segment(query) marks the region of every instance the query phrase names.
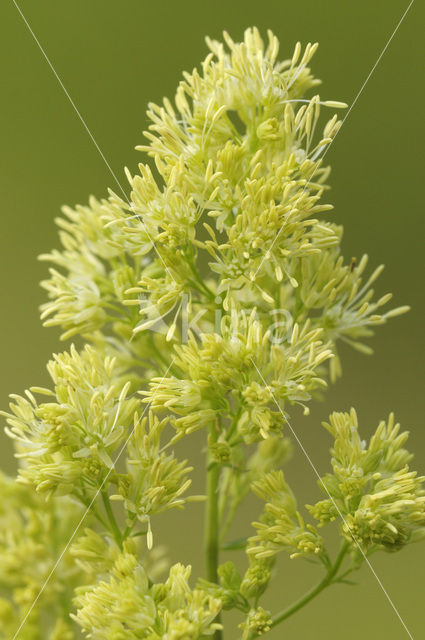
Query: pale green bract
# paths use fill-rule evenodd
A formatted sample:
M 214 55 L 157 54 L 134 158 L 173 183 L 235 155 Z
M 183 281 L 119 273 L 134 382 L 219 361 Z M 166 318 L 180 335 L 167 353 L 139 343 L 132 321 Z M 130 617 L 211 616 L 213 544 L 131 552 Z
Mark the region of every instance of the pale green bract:
M 255 28 L 246 31 L 243 43 L 234 43 L 226 32 L 223 43 L 206 39 L 210 52 L 198 70 L 184 74 L 173 103 L 149 104 L 148 144 L 138 148 L 150 157 L 135 176 L 127 171 L 131 192 L 128 202 L 112 192 L 102 201 L 91 197 L 88 206 L 66 207 L 59 221 L 61 249 L 40 257 L 54 265 L 43 284 L 49 298 L 41 308 L 45 326 L 59 325 L 64 340 L 74 336 L 76 344 L 47 363 L 52 385 L 12 396 L 6 431 L 14 441 L 19 466 L 16 480 L 0 475 L 0 639 L 43 640 L 161 640 L 221 639 L 225 633 L 247 640 L 265 633 L 308 602 L 310 595 L 273 616 L 259 602 L 276 572 L 275 561 L 279 552 L 314 561 L 325 573 L 314 594 L 357 569 L 368 555 L 380 549 L 396 550 L 424 536 L 425 522 L 423 479 L 409 470 L 410 454 L 403 448 L 408 434 L 400 432 L 392 417 L 380 424 L 368 444 L 360 438 L 356 414 L 333 414 L 325 426 L 334 439 L 330 472 L 319 483 L 325 499 L 302 509 L 281 468 L 293 452 L 287 422 L 323 394 L 329 381 L 342 374 L 337 347 L 341 340 L 368 354 L 372 350 L 364 341 L 380 323 L 407 310 L 407 306 L 382 312 L 391 295 L 376 298 L 372 287 L 383 266 L 367 274 L 367 256 L 345 263 L 340 247 L 343 228 L 321 216 L 333 207 L 323 202 L 329 170 L 321 159 L 342 124 L 332 112 L 345 104 L 305 96 L 319 85 L 308 67 L 318 45 L 297 46 L 291 59 L 278 61 L 278 41 L 270 31 L 266 45 Z M 205 500 L 205 575 L 189 586 L 191 567 L 167 562 L 156 530 L 156 514 L 186 507 L 192 500 Z M 190 495 L 192 465 L 176 456 L 173 445 L 200 430 L 205 431 L 207 495 Z M 251 491 L 266 503 L 247 534 L 230 542 L 227 533 L 238 509 Z M 333 560 L 322 527 L 335 521 L 343 544 Z M 232 609 L 239 611 L 239 627 L 230 628 L 221 612 Z M 242 560 L 219 563 L 222 554 L 242 551 Z M 320 125 L 320 113 L 330 108 L 330 120 Z

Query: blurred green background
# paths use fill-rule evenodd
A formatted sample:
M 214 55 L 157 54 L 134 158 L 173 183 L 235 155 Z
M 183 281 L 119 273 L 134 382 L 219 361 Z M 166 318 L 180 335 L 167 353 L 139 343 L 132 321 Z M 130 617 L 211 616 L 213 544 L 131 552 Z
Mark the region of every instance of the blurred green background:
M 322 78 L 321 97 L 352 102 L 408 4 L 407 0 L 358 1 L 354 3 L 327 1 L 166 1 L 154 3 L 141 0 L 72 0 L 21 0 L 20 6 L 116 174 L 124 185 L 123 165 L 134 171 L 142 156 L 133 149 L 142 140 L 147 102 L 172 95 L 183 70 L 196 66 L 206 54 L 205 34 L 218 38 L 224 28 L 237 40 L 247 26 L 256 25 L 264 32 L 271 27 L 281 40 L 281 57 L 290 57 L 296 40 L 321 42 L 312 66 L 316 76 Z M 320 472 L 327 470 L 329 439 L 319 423 L 332 411 L 356 406 L 365 436 L 392 410 L 411 434 L 410 443 L 418 470 L 425 470 L 423 411 L 424 232 L 422 206 L 423 169 L 419 160 L 424 147 L 423 106 L 425 97 L 420 65 L 423 54 L 422 7 L 415 2 L 328 153 L 327 160 L 332 166 L 330 201 L 335 205 L 335 220 L 345 225 L 344 250 L 347 257 L 369 253 L 372 265 L 388 265 L 378 285 L 379 293 L 393 291 L 395 304 L 411 304 L 412 311 L 381 328 L 373 342 L 375 354 L 372 358 L 344 349 L 344 378 L 329 390 L 325 404 L 316 404 L 307 419 L 294 412 L 293 425 Z M 37 307 L 44 299 L 38 283 L 46 274 L 46 265 L 36 262 L 37 255 L 58 245 L 54 219 L 63 203 L 85 203 L 90 193 L 103 197 L 108 186 L 117 186 L 11 1 L 2 2 L 0 12 L 3 52 L 1 59 L 1 151 L 2 217 L 0 286 L 2 294 L 0 404 L 5 409 L 8 393 L 47 383 L 45 364 L 52 351 L 62 350 L 56 330 L 41 328 Z M 408 636 L 367 566 L 358 574 L 359 587 L 333 587 L 267 637 L 305 639 L 403 638 Z M 417 545 L 391 556 L 384 554 L 371 558 L 374 567 L 414 638 L 423 637 L 424 614 L 425 545 Z M 194 574 L 202 570 L 200 527 L 201 506 L 194 506 L 157 524 L 156 542 L 169 544 L 171 559 L 194 563 Z M 276 612 L 318 580 L 317 568 L 302 561 L 282 560 L 280 577 L 267 604 Z M 286 475 L 302 502 L 312 502 L 318 494 L 314 473 L 302 453 L 296 450 Z M 9 441 L 0 434 L 2 468 L 11 471 L 15 468 Z M 237 523 L 235 534 L 258 513 L 259 504 L 249 502 Z M 203 465 L 201 440 L 194 438 L 191 454 L 194 462 Z

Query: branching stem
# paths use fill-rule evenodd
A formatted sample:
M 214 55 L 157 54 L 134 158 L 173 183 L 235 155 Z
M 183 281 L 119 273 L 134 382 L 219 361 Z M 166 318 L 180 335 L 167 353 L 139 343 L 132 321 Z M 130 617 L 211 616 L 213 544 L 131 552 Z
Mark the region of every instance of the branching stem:
M 117 523 L 113 512 L 111 506 L 110 502 L 109 497 L 106 491 L 101 492 L 102 499 L 107 517 L 110 525 L 110 530 L 118 546 L 122 549 L 122 535 L 119 527 Z
M 330 567 L 325 576 L 319 583 L 308 591 L 296 601 L 280 612 L 273 617 L 271 627 L 273 628 L 305 606 L 327 587 L 333 582 L 340 568 L 349 547 L 349 543 L 344 541 L 334 562 Z M 259 636 L 254 633 L 249 636 L 249 640 L 253 640 Z

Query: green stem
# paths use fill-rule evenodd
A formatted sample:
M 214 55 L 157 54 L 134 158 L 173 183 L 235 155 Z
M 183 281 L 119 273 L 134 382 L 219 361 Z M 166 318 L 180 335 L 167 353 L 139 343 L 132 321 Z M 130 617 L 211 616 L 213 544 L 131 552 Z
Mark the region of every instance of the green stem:
M 152 350 L 160 361 L 167 366 L 169 365 L 168 361 L 157 347 L 154 341 L 152 334 L 151 333 L 149 337 L 150 341 L 150 345 Z
M 108 494 L 104 491 L 101 492 L 102 499 L 104 506 L 110 525 L 111 529 L 111 533 L 113 534 L 115 540 L 120 548 L 122 550 L 122 537 L 121 532 L 116 521 L 114 514 L 112 510 Z
M 206 489 L 207 497 L 205 519 L 205 536 L 204 543 L 206 566 L 206 577 L 210 582 L 217 583 L 218 576 L 219 532 L 218 502 L 219 494 L 218 490 L 219 486 L 220 466 L 212 460 L 209 454 L 207 454 L 207 485 Z M 218 423 L 213 423 L 210 429 L 210 440 L 213 444 L 218 438 Z M 222 640 L 222 632 L 219 630 L 214 633 L 214 640 Z
M 105 530 L 107 530 L 108 526 L 105 520 L 98 510 L 96 503 L 90 501 L 90 499 L 83 493 L 81 494 L 77 492 L 75 494 L 78 499 L 95 517 Z
M 199 285 L 201 286 L 204 292 L 207 296 L 213 300 L 215 299 L 215 295 L 213 291 L 208 287 L 202 279 L 194 264 L 190 259 L 189 261 L 189 265 L 194 276 Z
M 313 599 L 322 591 L 332 583 L 344 559 L 349 547 L 349 543 L 344 541 L 334 562 L 329 569 L 326 575 L 318 584 L 308 591 L 296 601 L 288 607 L 284 609 L 273 617 L 272 620 L 271 628 L 273 628 L 309 603 Z M 249 636 L 249 640 L 259 637 L 254 633 Z
M 122 536 L 122 539 L 125 540 L 129 537 L 132 532 L 134 527 L 136 523 L 136 517 L 133 517 L 127 525 Z

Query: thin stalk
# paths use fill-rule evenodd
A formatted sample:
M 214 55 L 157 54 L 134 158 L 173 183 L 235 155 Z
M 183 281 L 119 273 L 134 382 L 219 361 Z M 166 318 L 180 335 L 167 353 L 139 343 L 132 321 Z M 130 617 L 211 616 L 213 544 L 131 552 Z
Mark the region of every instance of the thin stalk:
M 116 521 L 114 514 L 112 510 L 108 494 L 104 491 L 101 492 L 102 499 L 111 529 L 111 533 L 113 534 L 115 540 L 120 548 L 122 549 L 122 537 L 121 532 Z
M 205 518 L 205 523 L 204 544 L 207 580 L 217 584 L 218 575 L 217 571 L 219 558 L 219 517 L 218 512 L 219 484 L 220 468 L 218 464 L 212 460 L 209 454 L 207 454 L 207 471 L 206 490 L 207 496 Z M 210 430 L 210 438 L 213 444 L 218 438 L 218 423 L 212 423 Z M 219 630 L 214 633 L 214 640 L 222 640 L 222 632 Z
M 95 517 L 105 530 L 108 530 L 108 524 L 100 513 L 97 507 L 96 503 L 90 501 L 88 497 L 83 494 L 75 493 L 75 494 L 78 499 Z
M 136 523 L 136 519 L 134 516 L 127 525 L 122 536 L 122 539 L 125 540 L 129 537 L 132 532 L 134 527 Z M 147 533 L 145 532 L 143 532 L 143 535 Z
M 208 287 L 202 279 L 193 262 L 189 260 L 189 265 L 193 274 L 197 281 L 204 291 L 204 295 L 206 292 L 207 296 L 213 300 L 214 300 L 216 296 L 215 295 L 213 291 Z
M 273 617 L 272 620 L 271 628 L 273 628 L 305 606 L 327 587 L 332 583 L 341 565 L 348 550 L 349 545 L 348 541 L 344 541 L 334 562 L 323 579 L 315 586 L 308 591 L 291 605 L 284 609 Z M 249 640 L 253 640 L 259 636 L 254 633 L 249 636 Z
M 161 352 L 156 345 L 153 339 L 152 335 L 150 335 L 150 346 L 155 355 L 164 365 L 168 367 L 169 363 L 167 359 Z

